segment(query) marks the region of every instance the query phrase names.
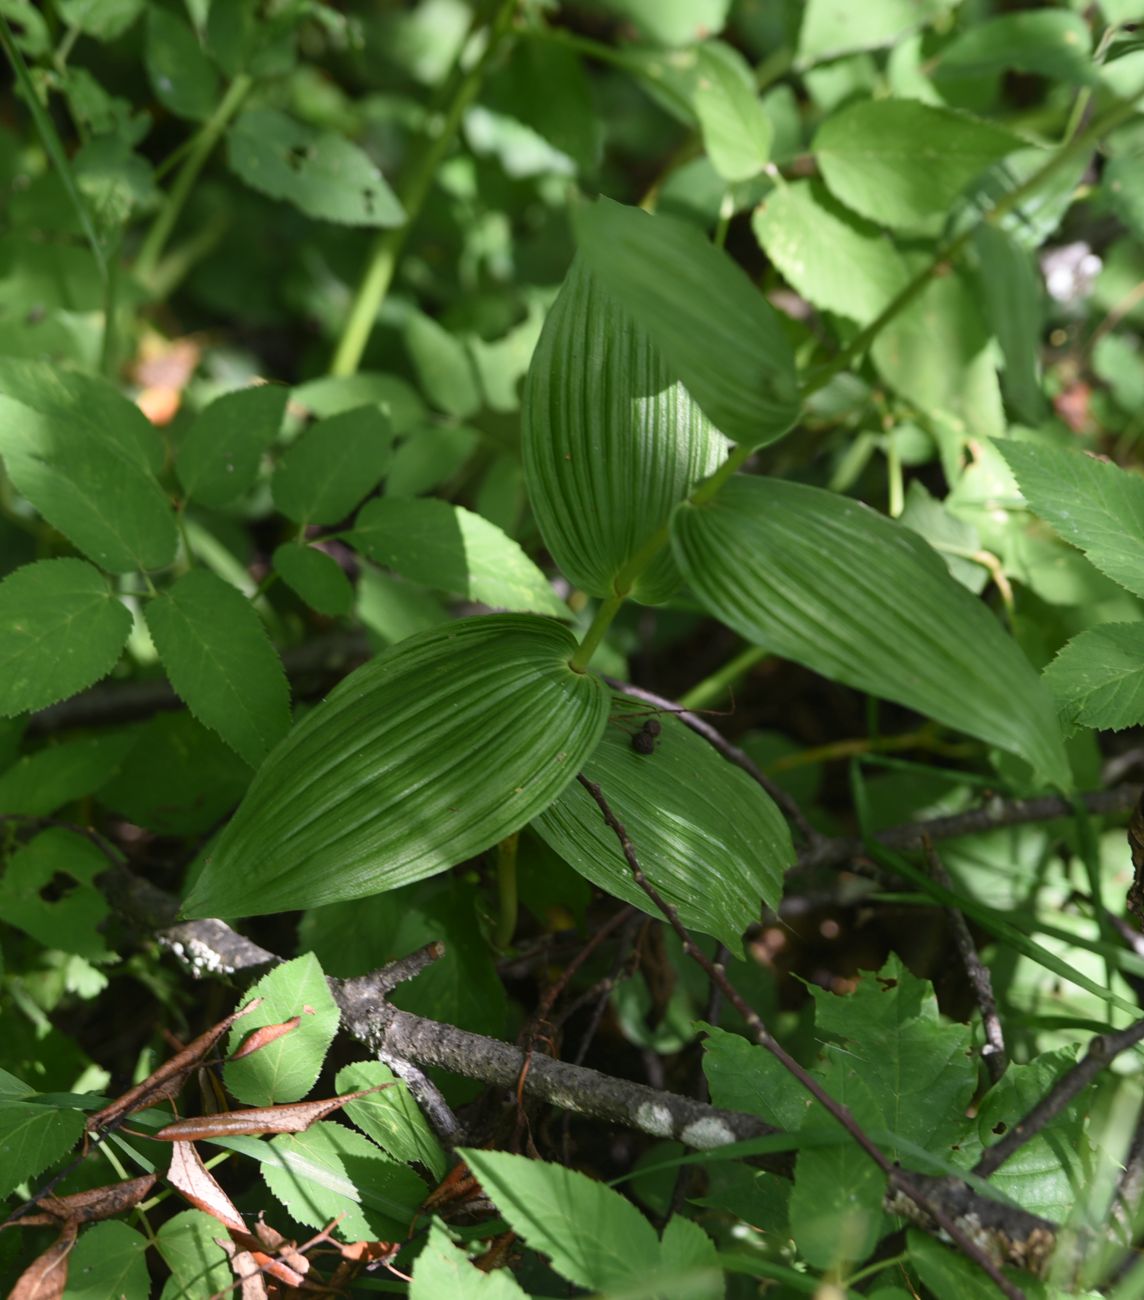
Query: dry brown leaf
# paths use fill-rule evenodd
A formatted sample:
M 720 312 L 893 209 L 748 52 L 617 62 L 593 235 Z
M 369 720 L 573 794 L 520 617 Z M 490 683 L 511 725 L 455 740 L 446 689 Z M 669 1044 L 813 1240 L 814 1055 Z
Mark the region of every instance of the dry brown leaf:
M 253 1031 L 245 1038 L 228 1060 L 236 1061 L 251 1055 L 298 1028 L 301 1022 L 301 1015 L 296 1015 L 289 1020 L 278 1024 L 263 1026 Z
M 374 1087 L 327 1099 L 240 1110 L 175 1121 L 152 1135 L 155 1140 L 190 1141 L 229 1136 L 254 1136 L 303 1132 L 312 1124 L 328 1115 L 348 1102 L 392 1086 L 392 1081 Z
M 32 1263 L 19 1278 L 9 1295 L 8 1300 L 60 1300 L 66 1287 L 68 1272 L 68 1258 L 78 1236 L 78 1226 L 74 1221 L 64 1225 L 57 1240 Z
M 205 1165 L 191 1143 L 182 1141 L 174 1142 L 167 1180 L 196 1208 L 216 1218 L 229 1229 L 245 1232 L 246 1226 L 239 1212 Z

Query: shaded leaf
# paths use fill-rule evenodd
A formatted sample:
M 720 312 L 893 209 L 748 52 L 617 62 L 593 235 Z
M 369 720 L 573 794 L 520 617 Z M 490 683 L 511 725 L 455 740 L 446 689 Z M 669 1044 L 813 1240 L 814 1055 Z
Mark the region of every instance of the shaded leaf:
M 357 1099 L 345 1102 L 345 1113 L 350 1120 L 394 1159 L 407 1164 L 421 1164 L 438 1182 L 444 1177 L 447 1167 L 447 1156 L 406 1085 L 400 1081 L 390 1068 L 379 1061 L 368 1061 L 346 1067 L 337 1074 L 336 1086 L 340 1091 L 359 1090 Z M 393 1084 L 380 1092 L 375 1089 L 387 1084 Z
M 609 700 L 601 682 L 567 667 L 576 642 L 556 623 L 520 615 L 495 615 L 447 624 L 403 641 L 348 677 L 292 731 L 259 772 L 242 806 L 214 846 L 185 906 L 189 915 L 249 915 L 364 896 L 432 875 L 487 848 L 537 814 L 573 777 L 604 727 Z
M 1144 724 L 1144 622 L 1104 624 L 1081 632 L 1064 646 L 1045 671 L 1044 680 L 1056 700 L 1064 721 L 1070 725 L 1115 730 Z
M 933 75 L 939 84 L 964 78 L 976 78 L 1009 69 L 1049 77 L 1055 82 L 1095 85 L 1099 79 L 1092 57 L 1092 39 L 1088 24 L 1079 13 L 1054 9 L 1004 14 L 968 27 L 942 49 L 936 60 Z
M 263 452 L 274 440 L 285 412 L 289 390 L 282 386 L 260 385 L 221 395 L 200 411 L 179 445 L 175 465 L 179 480 L 189 497 L 207 506 L 223 506 L 235 500 L 254 484 Z
M 150 5 L 148 13 L 144 60 L 151 86 L 162 105 L 178 116 L 196 121 L 206 121 L 219 102 L 219 82 L 218 75 L 189 25 L 175 14 L 156 5 Z
M 317 422 L 290 447 L 276 469 L 271 486 L 276 506 L 298 524 L 334 524 L 344 518 L 362 498 L 374 489 L 390 464 L 391 438 L 389 419 L 377 405 L 368 405 L 346 411 Z
M 632 735 L 648 717 L 617 701 L 612 714 L 619 724 L 608 727 L 584 769 L 584 776 L 597 784 L 626 830 L 647 877 L 678 910 L 684 925 L 718 937 L 733 953 L 741 954 L 741 934 L 758 919 L 760 904 L 775 907 L 782 893 L 782 873 L 795 859 L 786 822 L 761 787 L 745 773 L 727 763 L 710 745 L 669 714 L 657 719 L 662 728 L 654 753 L 643 755 L 632 749 Z M 595 799 L 578 783 L 570 785 L 532 824 L 555 851 L 597 886 L 657 917 L 658 909 L 636 883 L 613 830 L 605 823 Z
M 459 419 L 469 418 L 480 410 L 482 401 L 473 364 L 463 343 L 434 319 L 420 312 L 411 311 L 405 326 L 404 339 L 421 387 L 435 407 Z
M 395 450 L 386 478 L 386 492 L 389 497 L 418 495 L 447 482 L 462 471 L 479 444 L 479 435 L 468 427 L 424 424 L 413 429 Z
M 709 1026 L 704 1041 L 704 1069 L 711 1091 L 711 1102 L 721 1107 L 757 1115 L 767 1123 L 779 1129 L 795 1131 L 801 1126 L 807 1112 L 808 1094 L 784 1065 L 765 1049 L 736 1034 Z
M 251 187 L 271 197 L 286 200 L 311 217 L 340 224 L 380 227 L 398 226 L 405 221 L 405 213 L 380 171 L 363 151 L 340 134 L 316 130 L 274 109 L 262 108 L 245 111 L 228 133 L 228 162 L 231 170 Z
M 514 540 L 476 513 L 437 499 L 385 497 L 367 502 L 358 515 L 353 530 L 345 540 L 378 563 L 412 581 L 497 608 L 570 618 L 568 606 L 555 595 L 547 579 Z
M 814 137 L 813 150 L 826 183 L 837 199 L 872 221 L 889 226 L 913 227 L 946 210 L 964 187 L 988 166 L 1024 143 L 1016 136 L 989 123 L 945 109 L 910 100 L 881 99 L 855 103 L 828 117 Z
M 759 447 L 783 435 L 797 418 L 799 407 L 793 353 L 779 317 L 736 265 L 694 226 L 603 200 L 575 212 L 576 237 L 586 265 L 646 334 L 710 420 L 733 441 Z
M 981 539 L 974 525 L 953 514 L 944 503 L 935 499 L 918 479 L 912 479 L 907 490 L 905 506 L 899 522 L 922 536 L 943 558 L 952 576 L 975 595 L 979 595 L 989 580 L 988 571 L 983 565 L 967 558 L 981 550 Z
M 205 569 L 191 570 L 149 604 L 144 617 L 173 688 L 203 725 L 210 727 L 255 768 L 290 726 L 289 690 L 282 666 L 253 607 L 235 588 Z
M 307 604 L 318 612 L 331 617 L 338 617 L 349 613 L 353 607 L 354 589 L 345 572 L 333 557 L 318 548 L 299 543 L 285 543 L 274 550 L 273 561 L 274 567 L 289 587 Z
M 769 162 L 773 128 L 759 98 L 754 76 L 746 61 L 734 47 L 717 41 L 707 41 L 697 49 L 698 75 L 694 104 L 707 154 L 719 175 L 729 182 L 744 181 L 757 175 Z
M 59 827 L 48 827 L 9 856 L 0 880 L 0 914 L 6 922 L 30 934 L 46 947 L 77 954 L 91 961 L 105 960 L 110 956 L 100 929 L 108 914 L 108 902 L 95 882 L 97 877 L 108 869 L 108 858 L 90 841 L 76 832 Z
M 131 629 L 131 614 L 114 596 L 105 577 L 83 560 L 61 558 L 40 561 L 18 568 L 0 583 L 0 716 L 10 716 L 40 709 L 72 696 L 107 674 L 114 666 Z
M 115 776 L 136 741 L 136 734 L 130 730 L 62 742 L 23 755 L 0 775 L 0 814 L 18 813 L 35 816 L 43 816 L 80 797 L 94 793 Z
M 1030 423 L 1037 424 L 1044 416 L 1045 400 L 1038 381 L 1039 353 L 1044 321 L 1043 284 L 1031 254 L 995 225 L 981 222 L 974 231 L 974 242 L 980 265 L 978 283 L 987 321 L 1004 354 L 1003 388 L 1018 417 Z
M 226 1255 L 216 1239 L 221 1236 L 217 1218 L 199 1211 L 185 1211 L 168 1220 L 160 1226 L 156 1234 L 157 1247 L 171 1274 L 163 1288 L 161 1300 L 186 1300 L 200 1292 L 213 1294 L 230 1288 L 232 1277 Z
M 151 1292 L 146 1256 L 150 1244 L 147 1237 L 127 1224 L 119 1222 L 104 1222 L 81 1233 L 70 1259 L 69 1281 L 64 1300 L 107 1300 L 111 1296 L 117 1300 L 148 1300 Z
M 951 579 L 939 557 L 916 535 L 863 506 L 823 490 L 771 479 L 733 479 L 710 505 L 680 507 L 673 519 L 673 542 L 680 567 L 704 606 L 743 636 L 828 677 L 894 701 L 1024 757 L 1046 781 L 1069 788 L 1069 767 L 1049 698 L 1026 658 L 987 609 Z
M 22 1183 L 36 1177 L 73 1147 L 83 1133 L 84 1121 L 81 1112 L 62 1109 L 30 1101 L 0 1100 L 0 1197 L 7 1197 Z

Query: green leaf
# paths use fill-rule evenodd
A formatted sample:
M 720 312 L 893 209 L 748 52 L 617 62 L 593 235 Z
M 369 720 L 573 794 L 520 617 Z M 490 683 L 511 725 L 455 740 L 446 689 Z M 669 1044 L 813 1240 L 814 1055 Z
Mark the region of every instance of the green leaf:
M 819 181 L 797 181 L 774 189 L 753 215 L 752 226 L 762 248 L 793 289 L 817 307 L 838 313 L 862 325 L 872 320 L 907 283 L 906 266 L 889 239 L 875 227 L 844 209 Z
M 750 1042 L 740 1035 L 709 1026 L 704 1041 L 704 1071 L 710 1087 L 712 1103 L 720 1107 L 754 1114 L 780 1130 L 796 1131 L 805 1119 L 809 1095 L 784 1065 L 765 1049 Z
M 275 503 L 286 516 L 300 524 L 335 524 L 376 487 L 389 466 L 391 455 L 391 432 L 388 418 L 375 404 L 346 411 L 315 423 L 288 449 L 276 470 L 271 483 Z
M 463 343 L 434 319 L 418 311 L 411 311 L 404 327 L 404 340 L 421 388 L 432 404 L 440 410 L 459 419 L 469 418 L 481 410 L 482 400 L 473 363 Z
M 594 596 L 609 597 L 635 554 L 665 524 L 673 507 L 725 458 L 727 443 L 679 383 L 675 381 L 650 338 L 586 267 L 582 256 L 574 262 L 546 321 L 530 367 L 523 402 L 523 454 L 530 501 L 547 546 L 570 581 Z M 679 574 L 666 548 L 635 582 L 634 596 L 648 604 L 664 600 L 679 583 Z
M 1080 14 L 1058 9 L 1005 14 L 970 26 L 939 53 L 932 74 L 939 85 L 963 78 L 976 78 L 1008 70 L 1045 76 L 1056 82 L 1093 85 L 1100 80 L 1092 58 L 1092 39 L 1088 24 Z
M 1016 414 L 1028 423 L 1037 424 L 1044 418 L 1045 400 L 1038 381 L 1040 343 L 1044 325 L 1043 282 L 1031 254 L 997 226 L 983 222 L 974 231 L 974 242 L 979 262 L 978 288 L 986 319 L 1004 354 L 1003 388 Z
M 423 402 L 410 383 L 394 375 L 364 372 L 346 376 L 323 376 L 292 389 L 290 404 L 317 418 L 325 418 L 343 413 L 364 405 L 379 405 L 388 416 L 394 433 L 402 437 L 426 419 L 427 412 Z
M 216 1239 L 220 1236 L 218 1218 L 200 1211 L 190 1210 L 176 1215 L 162 1224 L 156 1235 L 158 1249 L 171 1274 L 164 1285 L 160 1300 L 196 1300 L 200 1296 L 226 1290 L 230 1287 L 232 1278 L 227 1255 Z
M 101 41 L 109 42 L 117 39 L 126 32 L 144 10 L 146 0 L 56 0 L 56 9 L 64 23 L 75 26 L 81 31 Z
M 8 857 L 0 883 L 0 912 L 5 922 L 31 935 L 47 948 L 72 953 L 89 960 L 106 960 L 110 955 L 99 929 L 109 915 L 107 902 L 94 880 L 108 869 L 108 860 L 94 844 L 76 832 L 54 827 L 43 831 Z
M 479 515 L 441 500 L 393 497 L 372 500 L 363 507 L 347 540 L 363 554 L 414 582 L 494 607 L 514 611 L 539 613 L 569 619 L 568 606 L 556 596 L 546 578 L 515 541 Z
M 0 455 L 13 485 L 51 525 L 103 568 L 116 572 L 163 568 L 173 560 L 177 543 L 174 515 L 152 472 L 163 457 L 161 443 L 141 412 L 104 381 L 56 371 L 39 364 L 0 360 Z
M 910 1262 L 932 1294 L 946 1300 L 982 1300 L 983 1286 L 983 1275 L 978 1264 L 961 1256 L 952 1246 L 947 1246 L 918 1230 L 911 1229 L 906 1232 Z M 989 1285 L 990 1295 L 1001 1295 L 995 1286 Z
M 605 724 L 609 698 L 602 683 L 567 666 L 576 641 L 557 623 L 519 615 L 495 615 L 451 623 L 403 641 L 348 677 L 297 725 L 259 772 L 241 808 L 218 840 L 186 905 L 187 915 L 251 915 L 366 896 L 438 873 L 492 845 L 542 811 L 573 777 L 594 747 Z
M 946 13 L 956 5 L 957 0 L 900 0 L 865 0 L 858 6 L 850 0 L 806 0 L 798 42 L 798 62 L 800 66 L 810 66 L 847 53 L 890 45 L 910 31 Z
M 178 478 L 189 498 L 205 505 L 215 507 L 227 505 L 247 491 L 255 483 L 262 454 L 275 438 L 285 412 L 289 390 L 282 386 L 266 384 L 227 393 L 213 401 L 198 414 L 179 446 L 175 465 Z
M 755 447 L 774 441 L 789 429 L 798 416 L 799 404 L 793 354 L 779 316 L 733 262 L 692 225 L 602 200 L 573 213 L 577 240 L 586 265 L 661 352 L 670 372 L 678 377 L 715 426 L 735 442 Z
M 1056 700 L 1064 722 L 1073 727 L 1083 726 L 1113 731 L 1144 724 L 1144 622 L 1105 624 L 1083 631 L 1065 645 L 1045 671 L 1044 680 Z
M 758 919 L 760 903 L 773 908 L 781 897 L 783 872 L 795 859 L 786 822 L 759 784 L 721 757 L 710 745 L 671 715 L 656 717 L 662 728 L 654 753 L 641 755 L 632 748 L 632 736 L 650 716 L 616 698 L 611 725 L 583 769 L 586 777 L 597 784 L 628 834 L 646 876 L 677 909 L 685 925 L 719 938 L 733 953 L 741 954 L 741 934 Z M 588 792 L 578 783 L 569 786 L 532 824 L 559 855 L 600 888 L 658 917 L 658 910 L 634 879 L 616 837 Z M 719 789 L 719 800 L 710 798 L 713 789 Z
M 96 792 L 116 775 L 136 740 L 135 732 L 120 731 L 115 733 L 62 742 L 21 756 L 19 760 L 0 774 L 0 814 L 48 815 L 73 800 Z
M 148 15 L 144 61 L 152 88 L 162 105 L 177 116 L 196 121 L 205 121 L 216 107 L 220 98 L 218 75 L 189 25 L 170 11 L 157 5 L 150 5 Z
M 461 1249 L 452 1243 L 440 1221 L 433 1219 L 426 1244 L 418 1256 L 414 1268 L 409 1294 L 410 1300 L 439 1300 L 447 1295 L 452 1300 L 528 1300 L 527 1293 L 521 1288 L 506 1267 L 487 1272 L 473 1264 Z
M 725 27 L 732 0 L 602 0 L 605 8 L 628 19 L 654 43 L 670 47 L 688 45 L 712 35 L 716 35 Z
M 190 571 L 148 605 L 144 617 L 172 686 L 198 719 L 217 733 L 253 767 L 257 766 L 290 725 L 289 689 L 282 666 L 253 607 L 235 588 L 204 569 Z
M 741 54 L 731 46 L 710 40 L 698 48 L 698 78 L 694 100 L 705 149 L 715 169 L 725 181 L 734 182 L 747 180 L 759 174 L 769 161 L 773 134 L 772 124 L 761 104 L 753 73 Z
M 1103 190 L 1113 210 L 1126 227 L 1139 239 L 1144 237 L 1144 171 L 1138 154 L 1126 154 L 1110 160 L 1104 167 L 1101 178 Z
M 82 1135 L 84 1126 L 83 1115 L 76 1110 L 65 1110 L 33 1102 L 3 1101 L 0 1105 L 0 1199 L 9 1196 L 21 1182 L 34 1178 L 69 1151 Z
M 312 954 L 308 953 L 272 969 L 241 999 L 244 1003 L 255 998 L 263 999 L 262 1004 L 236 1022 L 229 1034 L 227 1054 L 231 1055 L 251 1032 L 265 1025 L 281 1024 L 296 1016 L 301 1019 L 298 1027 L 250 1055 L 226 1062 L 223 1073 L 227 1090 L 242 1103 L 258 1107 L 298 1101 L 307 1095 L 317 1080 L 325 1055 L 338 1029 L 340 1017 L 319 962 Z
M 1144 596 L 1144 477 L 1079 452 L 1045 445 L 1004 440 L 995 444 L 1017 478 L 1021 491 L 1032 510 L 1049 523 L 1063 538 L 1082 549 L 1096 567 L 1137 596 Z
M 114 596 L 105 577 L 83 560 L 62 558 L 35 562 L 13 571 L 0 585 L 0 716 L 8 717 L 44 708 L 79 692 L 111 671 L 133 626 L 130 613 Z
M 331 556 L 316 548 L 300 543 L 285 543 L 274 550 L 273 565 L 284 581 L 304 602 L 321 614 L 336 617 L 348 614 L 353 607 L 354 589 L 343 569 Z
M 565 1167 L 502 1152 L 462 1149 L 458 1151 L 510 1226 L 529 1247 L 549 1257 L 553 1268 L 563 1277 L 577 1285 L 597 1290 L 637 1281 L 657 1267 L 660 1247 L 653 1228 L 634 1206 L 615 1191 L 581 1173 Z
M 461 472 L 480 442 L 479 434 L 468 427 L 424 424 L 413 429 L 395 450 L 386 479 L 386 493 L 390 496 L 415 496 L 446 483 Z
M 992 163 L 1023 144 L 1018 137 L 991 124 L 955 112 L 914 101 L 885 99 L 857 102 L 828 117 L 816 134 L 812 148 L 826 183 L 837 199 L 874 222 L 895 227 L 914 227 L 947 210 L 966 185 Z
M 436 1183 L 444 1178 L 448 1165 L 448 1158 L 405 1083 L 401 1082 L 388 1066 L 379 1061 L 368 1061 L 349 1066 L 338 1072 L 335 1084 L 338 1094 L 361 1090 L 390 1082 L 393 1086 L 347 1104 L 344 1109 L 347 1118 L 372 1139 L 393 1159 L 405 1164 L 420 1164 L 431 1173 Z
M 751 477 L 733 479 L 710 505 L 680 507 L 673 519 L 673 544 L 681 569 L 704 607 L 746 638 L 827 677 L 896 702 L 1027 759 L 1044 780 L 1068 789 L 1070 770 L 1050 700 L 1027 660 L 985 607 L 951 579 L 941 559 L 917 535 L 857 503 L 822 490 L 778 480 Z
M 271 197 L 288 201 L 310 217 L 339 224 L 375 227 L 394 227 L 405 222 L 405 213 L 380 171 L 363 151 L 339 134 L 318 131 L 273 109 L 264 108 L 245 111 L 228 133 L 228 165 L 249 186 Z
M 269 1143 L 279 1161 L 262 1163 L 263 1177 L 270 1191 L 278 1198 L 296 1221 L 318 1229 L 338 1217 L 337 1235 L 345 1241 L 402 1241 L 427 1190 L 425 1183 L 407 1168 L 386 1160 L 369 1139 L 339 1123 L 323 1121 L 296 1135 L 278 1135 Z
M 68 1281 L 61 1300 L 106 1300 L 110 1296 L 120 1300 L 148 1300 L 151 1290 L 146 1255 L 150 1242 L 141 1233 L 121 1222 L 110 1221 L 95 1224 L 83 1230 L 68 1259 Z

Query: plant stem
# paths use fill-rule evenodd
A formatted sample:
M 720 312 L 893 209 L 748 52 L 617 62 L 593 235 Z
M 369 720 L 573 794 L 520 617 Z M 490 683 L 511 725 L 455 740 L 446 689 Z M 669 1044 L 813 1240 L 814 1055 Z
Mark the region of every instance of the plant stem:
M 705 708 L 722 699 L 741 678 L 756 664 L 768 656 L 769 652 L 762 647 L 748 646 L 700 682 L 680 698 L 679 703 L 681 707 L 692 710 Z
M 626 597 L 617 593 L 604 600 L 597 610 L 587 631 L 569 661 L 569 665 L 575 672 L 585 672 L 590 661 Z
M 149 284 L 153 278 L 164 249 L 197 177 L 226 127 L 238 111 L 253 85 L 253 81 L 247 74 L 240 74 L 233 81 L 215 111 L 194 137 L 183 162 L 162 206 L 144 240 L 134 266 L 136 277 L 145 284 Z
M 494 944 L 497 949 L 503 951 L 509 948 L 516 928 L 518 915 L 518 892 L 517 859 L 519 832 L 514 832 L 497 844 L 496 866 L 499 912 Z
M 419 150 L 398 188 L 398 197 L 406 215 L 402 224 L 382 231 L 377 237 L 364 275 L 359 285 L 330 367 L 330 375 L 344 376 L 356 373 L 379 311 L 390 286 L 405 241 L 423 206 L 435 174 L 454 138 L 464 112 L 478 93 L 488 66 L 511 22 L 516 0 L 502 0 L 492 23 L 486 48 L 475 65 L 459 80 L 443 119 L 430 116 L 428 129 Z

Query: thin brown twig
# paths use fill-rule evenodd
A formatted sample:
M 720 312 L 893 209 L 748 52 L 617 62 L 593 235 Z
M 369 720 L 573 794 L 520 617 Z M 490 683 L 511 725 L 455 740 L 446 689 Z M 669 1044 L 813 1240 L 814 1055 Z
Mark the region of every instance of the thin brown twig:
M 662 913 L 679 938 L 684 950 L 720 988 L 728 1001 L 745 1021 L 756 1044 L 770 1052 L 815 1100 L 826 1109 L 884 1174 L 890 1187 L 904 1195 L 935 1222 L 968 1258 L 985 1272 L 1009 1300 L 1024 1300 L 1024 1293 L 1004 1276 L 999 1267 L 941 1206 L 918 1187 L 907 1173 L 898 1167 L 861 1128 L 847 1107 L 837 1100 L 774 1039 L 757 1013 L 729 981 L 724 970 L 703 953 L 680 920 L 676 910 L 646 877 L 625 828 L 617 819 L 599 785 L 590 781 L 581 773 L 576 778 L 597 804 L 607 824 L 616 836 L 633 877 Z
M 986 1040 L 981 1053 L 987 1071 L 993 1083 L 999 1082 L 1007 1067 L 1007 1054 L 1002 1027 L 988 969 L 981 960 L 963 913 L 958 908 L 946 907 L 944 911 L 950 924 L 958 951 L 981 1015 Z M 928 835 L 922 841 L 928 868 L 936 882 L 951 891 L 953 884 Z

